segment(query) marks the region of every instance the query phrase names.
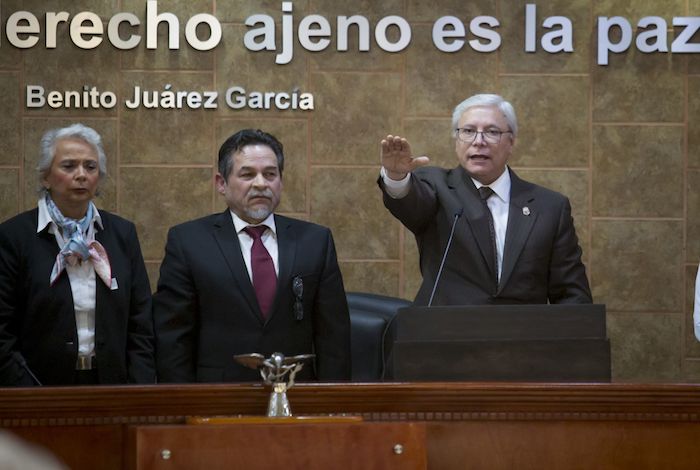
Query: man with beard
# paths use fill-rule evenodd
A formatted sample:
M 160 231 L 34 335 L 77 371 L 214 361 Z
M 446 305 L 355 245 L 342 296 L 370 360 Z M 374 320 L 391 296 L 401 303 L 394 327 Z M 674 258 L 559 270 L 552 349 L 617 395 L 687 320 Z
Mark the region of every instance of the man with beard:
M 169 232 L 154 304 L 158 377 L 159 382 L 211 382 L 256 381 L 260 379 L 259 373 L 236 363 L 233 358 L 236 354 L 261 353 L 267 357 L 276 351 L 288 356 L 314 353 L 314 366 L 304 368 L 297 378 L 330 381 L 350 379 L 350 329 L 348 308 L 332 236 L 329 229 L 315 224 L 274 214 L 280 200 L 284 159 L 282 144 L 273 136 L 260 130 L 244 129 L 231 136 L 220 148 L 215 186 L 229 207 L 225 211 L 173 227 Z

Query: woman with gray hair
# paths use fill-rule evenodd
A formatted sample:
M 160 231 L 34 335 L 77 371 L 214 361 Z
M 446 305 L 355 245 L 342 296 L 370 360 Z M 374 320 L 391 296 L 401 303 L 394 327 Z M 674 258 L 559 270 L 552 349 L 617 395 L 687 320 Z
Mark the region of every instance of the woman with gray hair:
M 68 127 L 50 130 L 42 137 L 40 161 L 37 168 L 40 186 L 40 197 L 36 208 L 18 215 L 0 224 L 0 385 L 18 386 L 134 383 L 155 383 L 153 334 L 150 287 L 134 224 L 106 211 L 98 211 L 93 202 L 100 181 L 106 173 L 106 158 L 99 133 L 84 125 L 75 124 Z

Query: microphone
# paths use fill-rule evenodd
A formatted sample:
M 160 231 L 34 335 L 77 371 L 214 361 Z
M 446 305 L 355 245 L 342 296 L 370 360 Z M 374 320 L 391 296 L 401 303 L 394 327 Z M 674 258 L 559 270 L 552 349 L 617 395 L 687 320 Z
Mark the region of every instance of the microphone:
M 463 208 L 460 208 L 459 212 L 455 213 L 450 233 L 443 256 L 441 262 L 436 278 L 431 294 L 429 301 L 427 305 L 429 307 L 432 305 L 433 299 L 436 292 L 448 253 L 449 249 L 450 249 L 458 219 L 462 216 L 463 212 Z
M 20 365 L 31 377 L 38 386 L 42 386 L 42 383 L 38 379 L 33 373 L 26 362 L 25 358 L 17 351 L 13 351 L 12 356 Z

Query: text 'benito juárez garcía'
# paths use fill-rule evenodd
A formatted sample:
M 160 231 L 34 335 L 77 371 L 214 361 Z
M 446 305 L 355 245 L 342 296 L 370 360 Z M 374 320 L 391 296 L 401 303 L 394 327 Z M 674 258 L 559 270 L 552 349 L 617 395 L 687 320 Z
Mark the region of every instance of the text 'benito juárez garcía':
M 129 97 L 123 101 L 125 107 L 132 109 L 142 108 L 151 109 L 218 109 L 220 95 L 223 95 L 225 105 L 230 109 L 291 110 L 309 111 L 314 109 L 314 95 L 295 88 L 290 91 L 248 91 L 240 86 L 230 86 L 221 94 L 215 90 L 177 90 L 170 84 L 165 84 L 162 89 L 147 90 L 138 85 L 134 86 Z M 39 109 L 47 107 L 53 109 L 110 109 L 116 107 L 118 100 L 117 95 L 114 91 L 100 90 L 94 86 L 85 85 L 79 90 L 46 90 L 42 85 L 27 85 L 25 103 L 27 108 Z

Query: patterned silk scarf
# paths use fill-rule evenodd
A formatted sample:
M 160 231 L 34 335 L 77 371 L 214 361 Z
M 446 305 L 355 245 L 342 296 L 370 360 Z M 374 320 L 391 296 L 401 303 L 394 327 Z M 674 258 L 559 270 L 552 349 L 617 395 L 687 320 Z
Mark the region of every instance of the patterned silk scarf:
M 89 230 L 96 210 L 93 202 L 89 203 L 86 216 L 79 220 L 64 217 L 47 192 L 45 200 L 49 214 L 54 222 L 61 230 L 63 237 L 67 242 L 58 254 L 50 276 L 50 285 L 53 285 L 65 268 L 66 263 L 73 266 L 80 261 L 91 260 L 96 273 L 108 288 L 111 289 L 111 268 L 106 251 L 102 245 L 94 239 L 94 232 Z M 91 240 L 85 240 L 89 232 Z

